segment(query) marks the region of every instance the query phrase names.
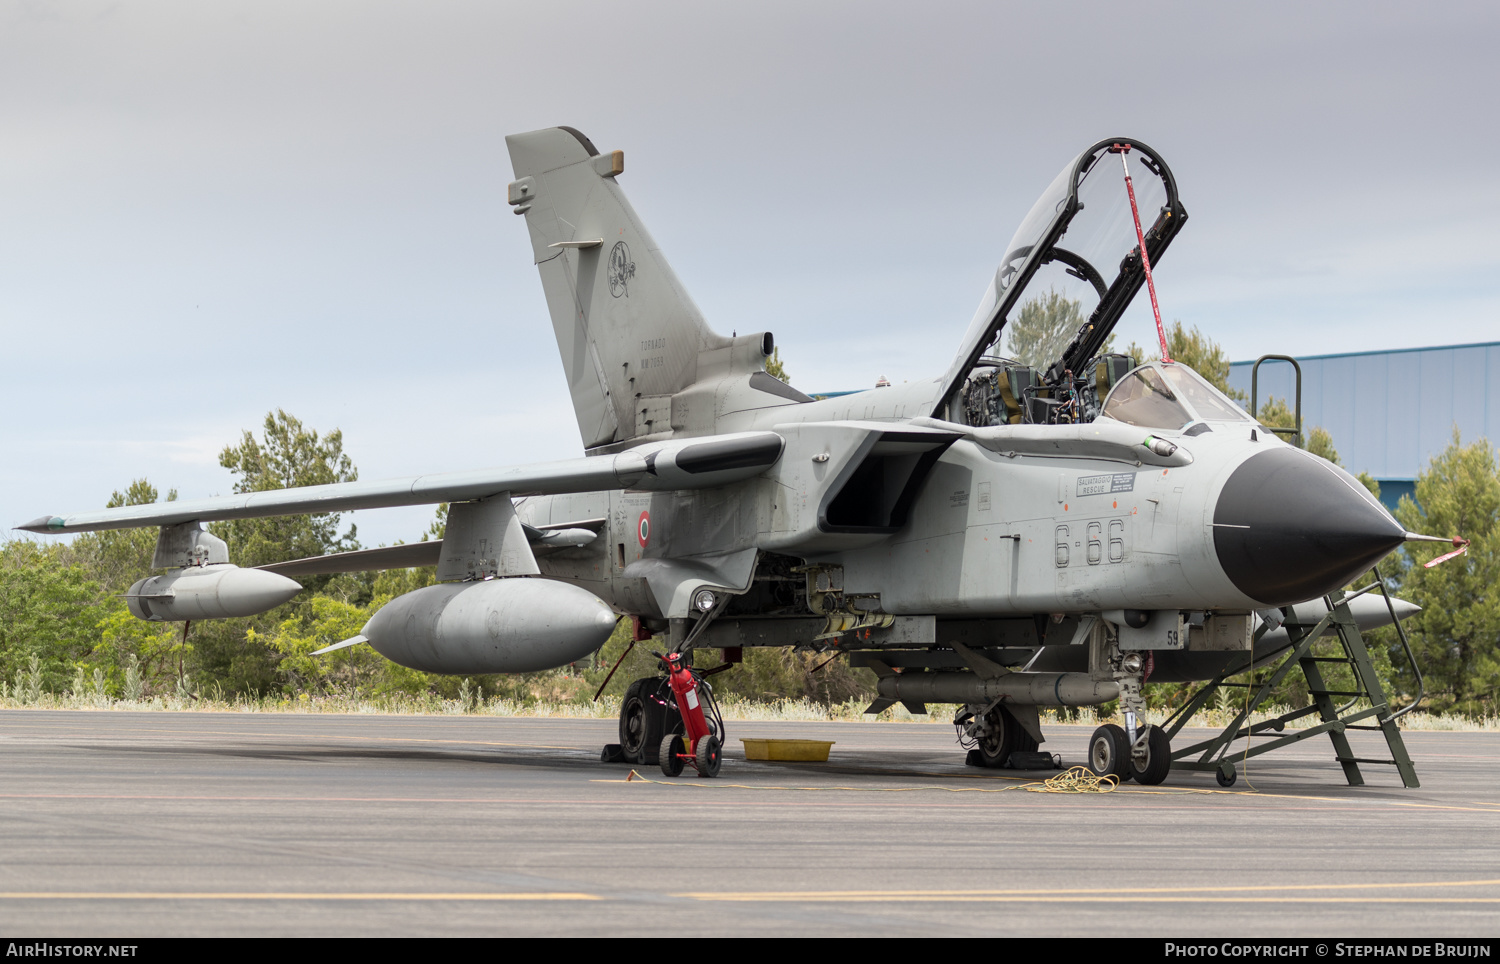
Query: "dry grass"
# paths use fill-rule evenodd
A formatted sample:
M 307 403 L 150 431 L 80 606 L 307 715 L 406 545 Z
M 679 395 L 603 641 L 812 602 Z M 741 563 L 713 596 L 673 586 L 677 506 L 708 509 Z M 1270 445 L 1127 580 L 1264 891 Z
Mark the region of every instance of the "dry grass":
M 114 698 L 90 686 L 80 687 L 78 693 L 56 694 L 0 687 L 0 709 L 328 714 L 459 715 L 507 717 L 613 719 L 619 714 L 620 698 L 607 695 L 599 701 L 478 698 L 445 699 L 431 694 L 393 694 L 376 697 L 345 695 L 246 698 L 188 692 L 184 686 L 177 693 L 133 700 Z M 957 706 L 930 704 L 928 714 L 912 714 L 899 704 L 878 715 L 866 715 L 864 699 L 828 704 L 805 700 L 754 701 L 730 696 L 719 701 L 725 718 L 730 721 L 847 722 L 890 722 L 950 725 Z M 1437 715 L 1416 711 L 1401 718 L 1402 729 L 1500 732 L 1500 717 L 1471 718 L 1451 714 Z M 1088 706 L 1071 713 L 1043 708 L 1042 723 L 1096 725 L 1104 721 Z M 1233 721 L 1235 707 L 1228 705 L 1206 707 L 1194 721 L 1197 725 L 1222 727 Z M 1269 706 L 1251 716 L 1254 723 L 1288 712 L 1286 707 Z

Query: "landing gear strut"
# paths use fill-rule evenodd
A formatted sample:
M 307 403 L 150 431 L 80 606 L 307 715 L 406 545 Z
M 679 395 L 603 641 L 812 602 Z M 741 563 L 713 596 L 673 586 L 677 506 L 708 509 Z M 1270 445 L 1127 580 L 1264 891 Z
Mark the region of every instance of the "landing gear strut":
M 1117 649 L 1110 661 L 1114 670 L 1113 674 L 1120 687 L 1120 702 L 1126 721 L 1125 728 L 1113 723 L 1098 727 L 1091 738 L 1088 753 L 1088 767 L 1099 776 L 1112 775 L 1121 781 L 1133 778 L 1142 785 L 1152 786 L 1161 784 L 1170 772 L 1172 758 L 1169 738 L 1163 728 L 1145 723 L 1146 704 L 1141 691 L 1145 678 L 1149 673 L 1149 653 L 1144 657 L 1138 652 L 1120 653 Z
M 1132 748 L 1131 763 L 1131 775 L 1139 784 L 1151 786 L 1159 785 L 1166 779 L 1171 767 L 1171 752 L 1169 738 L 1161 727 L 1152 725 L 1145 727 L 1143 734 Z

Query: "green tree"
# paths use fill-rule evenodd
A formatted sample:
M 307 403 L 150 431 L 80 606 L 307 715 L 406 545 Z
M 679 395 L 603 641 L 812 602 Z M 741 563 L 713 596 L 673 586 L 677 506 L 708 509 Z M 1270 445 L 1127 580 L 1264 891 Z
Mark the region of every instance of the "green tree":
M 1495 449 L 1484 439 L 1464 447 L 1456 428 L 1450 444 L 1416 481 L 1416 501 L 1404 496 L 1395 513 L 1398 521 L 1410 531 L 1469 539 L 1469 552 L 1428 570 L 1420 564 L 1448 550 L 1437 543 L 1409 543 L 1398 559 L 1399 595 L 1424 608 L 1405 622 L 1426 681 L 1428 706 L 1435 711 L 1494 715 L 1500 688 L 1500 492 Z M 1404 680 L 1411 691 L 1415 680 Z
M 790 385 L 790 379 L 784 368 L 782 361 L 779 354 L 779 345 L 773 348 L 773 354 L 766 360 L 765 371 L 769 374 Z
M 96 626 L 108 609 L 108 597 L 75 559 L 70 546 L 58 543 L 43 544 L 29 540 L 13 540 L 0 545 L 0 674 L 9 681 L 35 658 L 42 674 L 42 688 L 50 693 L 64 689 L 77 664 L 91 652 L 97 638 Z
M 1069 298 L 1053 289 L 1049 289 L 1047 293 L 1028 300 L 1005 328 L 1008 355 L 1033 368 L 1045 368 L 1057 361 L 1085 321 L 1081 301 Z
M 443 502 L 436 507 L 434 521 L 430 524 L 428 529 L 421 537 L 420 541 L 425 542 L 431 540 L 443 539 L 446 531 L 446 525 L 450 507 L 449 503 Z
M 176 647 L 178 625 L 140 622 L 128 613 L 122 595 L 137 580 L 149 574 L 155 545 L 155 528 L 111 530 L 81 534 L 70 544 L 16 540 L 0 546 L 0 671 L 9 676 L 36 656 L 48 691 L 61 691 L 66 678 L 81 667 L 101 672 L 107 691 L 118 693 L 123 682 L 125 662 L 134 656 L 147 680 L 166 673 L 169 662 L 173 680 L 181 650 Z M 146 479 L 139 479 L 111 495 L 107 507 L 155 503 L 160 493 Z
M 388 662 L 368 646 L 355 646 L 320 656 L 310 655 L 315 650 L 353 637 L 388 598 L 377 597 L 371 605 L 363 607 L 320 593 L 264 634 L 253 628 L 247 631 L 252 640 L 264 642 L 282 657 L 278 665 L 278 673 L 292 689 L 302 692 L 323 692 L 333 690 L 371 694 L 380 691 Z
M 294 685 L 279 667 L 286 654 L 269 645 L 269 637 L 289 618 L 313 620 L 312 599 L 324 591 L 341 603 L 355 606 L 370 599 L 369 577 L 346 575 L 312 576 L 299 579 L 309 591 L 277 610 L 247 619 L 205 621 L 192 626 L 189 655 L 193 678 L 201 684 L 215 683 L 230 693 L 268 693 Z M 350 457 L 342 451 L 342 433 L 335 429 L 324 437 L 281 409 L 266 415 L 260 439 L 245 430 L 239 444 L 225 447 L 219 462 L 237 477 L 233 491 L 240 493 L 355 481 L 358 473 Z M 231 560 L 245 567 L 360 548 L 354 525 L 340 535 L 338 513 L 232 520 L 212 524 L 211 529 L 228 543 Z
M 1284 439 L 1293 442 L 1311 453 L 1342 467 L 1343 463 L 1335 447 L 1330 433 L 1320 426 L 1314 426 L 1299 438 L 1288 434 L 1280 435 Z M 1282 399 L 1272 396 L 1257 408 L 1257 421 L 1265 427 L 1296 428 L 1295 412 Z M 1380 484 L 1367 472 L 1362 471 L 1356 477 L 1376 498 L 1380 497 Z
M 138 619 L 122 606 L 111 609 L 95 628 L 98 639 L 87 661 L 90 667 L 103 670 L 109 684 L 109 692 L 124 696 L 127 667 L 134 665 L 141 677 L 145 696 L 167 693 L 172 690 L 194 647 L 182 640 L 182 623 L 150 622 Z
M 780 699 L 802 699 L 825 704 L 839 704 L 851 699 L 872 700 L 876 694 L 876 677 L 870 669 L 850 667 L 848 660 L 835 654 L 797 651 L 787 647 L 755 647 L 744 650 L 742 665 L 715 678 L 716 691 L 722 694 L 733 694 L 746 699 L 773 702 Z M 715 661 L 711 658 L 703 661 L 710 664 Z
M 1228 382 L 1231 364 L 1227 354 L 1217 342 L 1203 333 L 1197 326 L 1187 329 L 1180 320 L 1174 320 L 1166 330 L 1168 350 L 1172 360 L 1192 369 L 1225 395 L 1242 403 L 1249 398 L 1245 393 L 1232 388 Z M 1137 366 L 1149 360 L 1159 360 L 1159 353 L 1147 354 L 1146 350 L 1132 341 L 1127 350 Z
M 239 445 L 227 446 L 220 455 L 220 464 L 237 477 L 233 492 L 242 493 L 355 481 L 359 473 L 342 447 L 342 434 L 337 428 L 323 437 L 280 409 L 266 416 L 261 440 L 245 430 Z M 340 536 L 338 529 L 341 515 L 325 513 L 227 521 L 214 524 L 213 531 L 228 543 L 232 559 L 241 566 L 253 566 L 359 548 L 354 525 Z
M 79 562 L 107 592 L 123 593 L 132 584 L 149 573 L 153 559 L 158 529 L 149 527 L 83 533 L 74 539 L 72 547 Z M 158 502 L 159 491 L 143 477 L 133 481 L 124 492 L 114 490 L 105 508 L 151 504 Z M 176 489 L 167 493 L 166 502 L 177 500 Z

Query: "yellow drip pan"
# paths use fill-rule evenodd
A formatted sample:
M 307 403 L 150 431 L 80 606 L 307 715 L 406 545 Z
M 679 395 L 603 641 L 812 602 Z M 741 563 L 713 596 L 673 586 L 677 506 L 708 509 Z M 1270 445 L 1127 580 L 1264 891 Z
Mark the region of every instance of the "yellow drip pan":
M 830 750 L 835 741 L 827 741 L 792 739 L 742 739 L 746 759 L 753 761 L 813 762 L 827 762 Z

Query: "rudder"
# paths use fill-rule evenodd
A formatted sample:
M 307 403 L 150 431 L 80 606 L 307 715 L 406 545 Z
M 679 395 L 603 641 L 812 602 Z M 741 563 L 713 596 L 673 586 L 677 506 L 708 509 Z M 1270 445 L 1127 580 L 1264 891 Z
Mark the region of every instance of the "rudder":
M 701 351 L 730 346 L 731 339 L 712 333 L 614 180 L 623 169 L 622 152 L 601 155 L 587 138 L 571 128 L 558 127 L 506 137 L 517 180 L 509 186 L 508 200 L 518 214 L 525 215 L 585 449 L 671 431 L 671 396 L 696 381 Z

